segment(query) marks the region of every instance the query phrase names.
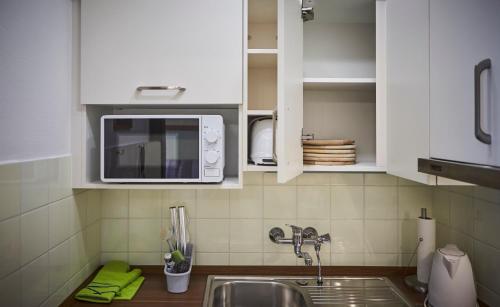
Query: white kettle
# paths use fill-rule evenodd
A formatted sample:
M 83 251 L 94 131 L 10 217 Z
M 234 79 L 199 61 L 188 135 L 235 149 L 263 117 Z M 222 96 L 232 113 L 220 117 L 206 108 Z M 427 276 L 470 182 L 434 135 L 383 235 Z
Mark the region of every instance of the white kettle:
M 439 307 L 473 307 L 477 306 L 476 290 L 474 280 L 471 263 L 466 253 L 458 249 L 457 245 L 447 244 L 446 246 L 437 250 L 434 255 L 428 287 L 428 295 L 426 301 L 426 306 Z
M 277 165 L 273 158 L 273 137 L 274 139 L 273 131 L 274 133 L 272 119 L 263 117 L 261 117 L 252 121 L 249 125 L 251 133 L 250 134 L 251 143 L 250 144 L 250 151 L 249 155 L 250 161 L 257 165 Z

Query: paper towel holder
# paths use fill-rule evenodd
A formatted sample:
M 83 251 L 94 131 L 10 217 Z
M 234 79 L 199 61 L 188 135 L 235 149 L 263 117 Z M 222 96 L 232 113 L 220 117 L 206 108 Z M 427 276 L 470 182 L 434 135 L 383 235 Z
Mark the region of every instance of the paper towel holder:
M 415 291 L 419 293 L 426 294 L 428 291 L 428 284 L 423 282 L 419 281 L 417 276 L 418 275 L 415 274 L 407 276 L 404 279 L 406 285 Z M 427 212 L 427 208 L 421 208 L 421 213 L 418 219 L 427 220 L 432 220 L 432 218 L 428 217 Z M 409 267 L 423 239 L 422 237 L 418 237 L 418 239 L 416 247 L 408 264 L 407 267 Z
M 419 281 L 418 282 L 417 275 L 415 274 L 408 276 L 404 279 L 406 285 L 412 289 L 419 293 L 426 294 L 428 291 L 428 284 L 423 283 Z

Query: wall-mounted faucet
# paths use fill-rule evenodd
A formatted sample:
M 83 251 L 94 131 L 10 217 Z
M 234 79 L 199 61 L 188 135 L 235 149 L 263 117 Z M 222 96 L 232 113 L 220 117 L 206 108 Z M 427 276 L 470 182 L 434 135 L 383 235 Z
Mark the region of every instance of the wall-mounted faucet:
M 292 238 L 284 238 L 284 232 L 280 227 L 275 227 L 270 230 L 269 235 L 271 241 L 277 244 L 292 244 L 294 248 L 294 252 L 299 258 L 303 258 L 306 266 L 312 266 L 312 259 L 308 252 L 301 252 L 302 245 L 314 245 L 316 255 L 318 264 L 318 271 L 317 282 L 320 286 L 323 282 L 321 270 L 321 265 L 320 254 L 321 244 L 332 241 L 331 240 L 329 233 L 319 236 L 316 230 L 312 227 L 303 228 L 293 225 L 286 225 L 292 227 Z

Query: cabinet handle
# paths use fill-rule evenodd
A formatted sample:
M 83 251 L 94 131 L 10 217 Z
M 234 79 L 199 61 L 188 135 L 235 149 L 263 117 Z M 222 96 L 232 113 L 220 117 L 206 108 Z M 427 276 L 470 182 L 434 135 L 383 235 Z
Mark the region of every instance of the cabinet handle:
M 138 88 L 137 86 L 137 91 L 142 92 L 140 91 L 147 90 L 176 90 L 182 92 L 186 91 L 186 89 L 185 87 L 177 86 L 139 86 Z
M 477 139 L 481 142 L 485 144 L 491 144 L 491 135 L 487 133 L 482 129 L 481 124 L 481 74 L 484 70 L 491 69 L 491 59 L 485 59 L 480 62 L 475 66 L 474 71 L 474 93 L 475 115 L 475 135 Z
M 273 161 L 277 163 L 276 144 L 276 136 L 277 118 L 277 110 L 273 110 L 272 117 L 272 132 L 273 137 L 272 150 L 272 157 Z

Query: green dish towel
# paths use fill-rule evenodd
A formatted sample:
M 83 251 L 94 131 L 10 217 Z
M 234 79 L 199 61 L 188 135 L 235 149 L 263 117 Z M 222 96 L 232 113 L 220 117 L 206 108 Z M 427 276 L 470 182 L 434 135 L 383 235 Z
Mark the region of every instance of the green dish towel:
M 135 269 L 131 271 L 129 265 L 122 261 L 110 261 L 100 270 L 89 285 L 78 292 L 75 296 L 76 299 L 84 301 L 99 303 L 110 303 L 113 299 L 126 300 L 131 300 L 134 296 L 144 281 L 144 277 L 141 277 L 141 269 Z
M 140 276 L 126 287 L 121 290 L 113 299 L 114 300 L 132 300 L 132 299 L 135 295 L 145 279 L 143 276 Z

